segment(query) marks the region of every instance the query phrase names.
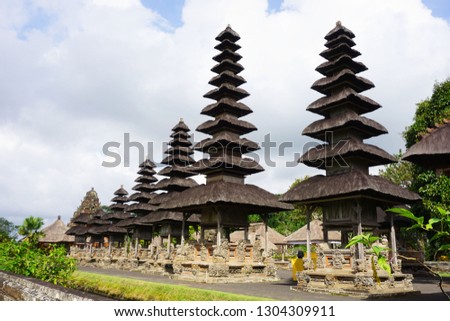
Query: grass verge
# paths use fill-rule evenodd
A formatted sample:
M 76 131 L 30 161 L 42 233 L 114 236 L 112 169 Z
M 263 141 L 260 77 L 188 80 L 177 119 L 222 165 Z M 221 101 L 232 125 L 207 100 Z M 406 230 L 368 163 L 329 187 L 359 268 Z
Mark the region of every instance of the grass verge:
M 72 276 L 69 282 L 68 286 L 72 288 L 109 297 L 118 300 L 143 301 L 266 301 L 270 299 L 221 292 L 194 288 L 185 286 L 156 283 L 133 279 L 76 271 Z

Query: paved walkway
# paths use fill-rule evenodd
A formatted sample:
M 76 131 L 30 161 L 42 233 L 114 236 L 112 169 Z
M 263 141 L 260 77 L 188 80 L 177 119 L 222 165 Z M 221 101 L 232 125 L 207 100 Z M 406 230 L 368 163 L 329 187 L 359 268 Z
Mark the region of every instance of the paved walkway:
M 103 269 L 87 267 L 80 267 L 79 270 L 88 272 L 143 280 L 152 282 L 181 285 L 197 288 L 254 296 L 285 301 L 349 301 L 362 300 L 354 297 L 301 292 L 290 290 L 291 286 L 295 285 L 291 278 L 291 271 L 281 270 L 277 271 L 281 281 L 269 283 L 241 283 L 219 284 L 210 284 L 176 280 L 170 279 L 169 277 L 148 275 L 137 272 L 123 271 L 124 270 Z M 415 290 L 422 292 L 419 294 L 413 294 L 383 299 L 391 301 L 436 301 L 447 300 L 438 287 L 438 282 L 436 278 L 430 277 L 415 277 L 413 282 Z M 450 295 L 450 279 L 446 278 L 444 288 Z

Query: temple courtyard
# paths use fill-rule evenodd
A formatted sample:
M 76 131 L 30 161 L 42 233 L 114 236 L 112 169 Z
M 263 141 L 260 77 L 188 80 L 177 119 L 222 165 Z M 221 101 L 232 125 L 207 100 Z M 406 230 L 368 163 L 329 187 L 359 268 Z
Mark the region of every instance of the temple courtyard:
M 175 280 L 165 276 L 149 275 L 131 271 L 85 267 L 79 267 L 80 271 L 141 280 L 158 283 L 189 286 L 189 287 L 219 291 L 252 296 L 263 297 L 273 300 L 290 301 L 345 301 L 366 300 L 366 299 L 349 296 L 312 293 L 290 290 L 297 286 L 297 282 L 293 281 L 291 270 L 278 270 L 279 281 L 266 283 L 229 283 L 225 284 L 203 283 L 189 281 Z M 373 298 L 368 300 L 411 301 L 447 301 L 438 286 L 438 279 L 430 276 L 415 276 L 413 282 L 414 289 L 420 293 L 400 295 L 396 296 Z M 443 289 L 450 294 L 450 278 L 444 278 Z

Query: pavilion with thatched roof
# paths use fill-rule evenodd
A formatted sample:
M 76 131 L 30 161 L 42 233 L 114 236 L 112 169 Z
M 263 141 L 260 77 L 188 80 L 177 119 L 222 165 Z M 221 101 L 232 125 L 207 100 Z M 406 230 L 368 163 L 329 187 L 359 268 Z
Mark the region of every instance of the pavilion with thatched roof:
M 308 232 L 309 234 L 309 242 L 313 244 L 317 244 L 329 246 L 331 244 L 341 244 L 341 233 L 338 231 L 330 231 L 328 234 L 328 239 L 324 240 L 323 223 L 321 220 L 315 219 L 310 221 L 309 232 L 307 224 L 300 228 L 284 238 L 283 241 L 290 245 L 297 244 L 307 244 L 308 238 Z
M 340 231 L 343 245 L 347 245 L 349 236 L 359 235 L 365 231 L 374 231 L 378 228 L 377 215 L 377 207 L 385 208 L 420 201 L 419 195 L 402 188 L 381 177 L 369 175 L 369 167 L 394 163 L 394 157 L 379 147 L 364 142 L 365 139 L 388 133 L 386 129 L 380 124 L 362 115 L 380 108 L 379 104 L 360 93 L 374 87 L 373 82 L 356 75 L 368 68 L 362 63 L 352 60 L 361 54 L 354 48 L 354 33 L 339 22 L 325 37 L 327 48 L 320 55 L 327 60 L 315 69 L 324 76 L 312 85 L 313 89 L 324 95 L 309 105 L 307 110 L 323 117 L 305 128 L 303 134 L 315 139 L 319 139 L 325 143 L 310 149 L 300 157 L 299 162 L 326 171 L 326 175 L 319 175 L 306 179 L 284 194 L 281 199 L 284 201 L 308 206 L 310 214 L 313 207 L 322 207 L 323 213 L 324 240 L 328 240 L 328 231 Z M 355 273 L 369 270 L 371 266 L 367 263 L 362 244 L 358 244 L 356 253 L 352 254 L 348 253 L 351 269 Z M 394 270 L 400 273 L 396 253 L 395 233 L 392 214 L 391 223 L 391 253 Z M 306 267 L 311 270 L 313 266 L 310 261 L 310 240 L 308 238 Z M 336 256 L 332 263 L 334 267 L 342 268 L 342 261 Z
M 160 207 L 167 210 L 201 214 L 202 235 L 200 240 L 205 241 L 204 231 L 213 231 L 215 235 L 215 262 L 220 262 L 219 265 L 210 264 L 208 269 L 218 278 L 213 279 L 219 282 L 229 276 L 229 267 L 226 263 L 226 257 L 219 258 L 219 254 L 228 250 L 224 248 L 228 246 L 226 230 L 230 228 L 248 228 L 248 215 L 272 213 L 292 208 L 292 206 L 280 202 L 276 196 L 254 185 L 245 184 L 245 176 L 265 170 L 253 159 L 243 156 L 259 149 L 258 144 L 241 136 L 256 130 L 254 125 L 239 118 L 252 113 L 250 107 L 238 101 L 250 95 L 247 91 L 238 87 L 246 82 L 242 76 L 238 75 L 245 68 L 237 62 L 243 57 L 236 51 L 241 47 L 236 43 L 241 37 L 229 26 L 215 38 L 220 43 L 214 47 L 221 52 L 212 58 L 218 63 L 211 69 L 216 75 L 208 83 L 216 87 L 203 96 L 217 101 L 205 107 L 201 113 L 214 118 L 205 122 L 197 127 L 197 131 L 212 136 L 199 142 L 194 148 L 210 156 L 192 164 L 192 171 L 206 176 L 206 184 L 190 188 L 161 204 Z
M 46 246 L 50 244 L 60 244 L 65 246 L 68 251 L 70 246 L 74 244 L 76 238 L 72 235 L 67 235 L 66 232 L 69 228 L 61 219 L 61 216 L 58 216 L 54 222 L 48 226 L 43 228 L 41 231 L 43 234 L 43 236 L 39 238 L 39 244 L 42 246 Z
M 428 133 L 423 136 L 420 141 L 410 147 L 402 157 L 402 159 L 412 162 L 421 166 L 422 167 L 436 170 L 437 174 L 443 174 L 450 177 L 450 120 L 445 119 L 442 124 L 438 125 L 434 128 L 428 130 Z

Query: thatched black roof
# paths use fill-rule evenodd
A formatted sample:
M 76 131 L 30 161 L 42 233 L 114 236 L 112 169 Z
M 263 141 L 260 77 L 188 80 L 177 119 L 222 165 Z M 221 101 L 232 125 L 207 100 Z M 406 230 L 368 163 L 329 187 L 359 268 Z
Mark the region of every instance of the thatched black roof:
M 387 152 L 376 146 L 364 143 L 364 139 L 387 133 L 387 131 L 381 124 L 359 115 L 373 111 L 382 106 L 359 93 L 375 86 L 372 82 L 364 78 L 355 75 L 368 68 L 362 63 L 352 60 L 361 54 L 351 48 L 355 45 L 352 39 L 355 34 L 338 22 L 335 27 L 325 36 L 327 49 L 320 54 L 329 61 L 320 65 L 316 70 L 326 76 L 313 84 L 312 88 L 326 95 L 308 106 L 307 110 L 326 117 L 324 119 L 314 122 L 303 130 L 303 134 L 325 141 L 326 143 L 310 149 L 298 161 L 307 165 L 327 170 L 327 176 L 319 175 L 307 179 L 284 194 L 280 200 L 292 203 L 313 204 L 345 199 L 366 198 L 375 199 L 382 203 L 399 204 L 409 203 L 421 199 L 418 195 L 400 187 L 383 178 L 369 175 L 369 167 L 395 162 L 395 158 Z M 329 131 L 333 135 L 326 135 Z
M 179 212 L 167 211 L 160 210 L 147 214 L 146 216 L 137 218 L 135 219 L 134 224 L 139 225 L 149 225 L 166 222 L 182 222 L 183 218 L 183 213 Z M 200 223 L 200 215 L 196 214 L 192 214 L 187 220 L 188 223 Z
M 450 168 L 450 122 L 446 120 L 444 123 L 431 130 L 418 142 L 409 148 L 401 159 L 410 161 L 426 168 L 439 169 L 446 169 Z
M 256 161 L 243 158 L 242 155 L 259 149 L 258 144 L 240 136 L 258 129 L 252 124 L 239 118 L 252 113 L 251 109 L 243 103 L 237 102 L 249 95 L 247 91 L 238 87 L 246 82 L 242 76 L 238 75 L 244 68 L 237 62 L 243 57 L 235 51 L 241 47 L 234 43 L 240 39 L 239 35 L 229 26 L 215 38 L 222 43 L 214 48 L 222 52 L 212 58 L 219 63 L 211 69 L 219 75 L 212 78 L 209 83 L 217 88 L 211 90 L 203 96 L 217 101 L 207 106 L 202 110 L 202 114 L 214 117 L 214 120 L 208 120 L 198 126 L 196 130 L 212 136 L 203 140 L 195 146 L 195 149 L 211 155 L 209 158 L 203 159 L 193 164 L 192 168 L 195 172 L 207 175 L 220 173 L 242 177 L 264 170 Z
M 112 221 L 118 221 L 129 218 L 130 216 L 130 214 L 126 212 L 114 212 L 106 214 L 102 217 L 103 220 Z
M 238 102 L 230 98 L 225 97 L 214 103 L 206 106 L 200 113 L 209 116 L 215 117 L 221 114 L 226 113 L 232 114 L 237 117 L 241 117 L 252 113 L 252 110 L 246 105 L 240 102 Z M 214 85 L 216 84 L 211 84 Z
M 70 235 L 84 235 L 87 231 L 87 227 L 85 226 L 78 225 L 70 228 L 65 232 L 65 234 Z
M 72 223 L 81 224 L 85 224 L 90 220 L 94 217 L 93 216 L 89 214 L 81 214 L 72 219 Z
M 301 134 L 325 141 L 326 132 L 332 131 L 334 132 L 346 129 L 351 129 L 355 132 L 359 132 L 359 136 L 364 139 L 387 133 L 387 129 L 382 125 L 375 121 L 359 115 L 352 111 L 346 111 L 331 118 L 327 118 L 316 121 L 307 126 Z
M 186 212 L 198 212 L 207 207 L 215 207 L 219 206 L 232 207 L 237 207 L 241 213 L 249 214 L 253 214 L 276 212 L 293 209 L 290 205 L 279 202 L 278 197 L 254 185 L 234 183 L 222 181 L 216 181 L 205 185 L 201 185 L 189 189 L 181 193 L 176 197 L 170 199 L 160 205 L 160 209 L 174 210 Z
M 345 82 L 348 87 L 353 89 L 357 93 L 367 90 L 374 87 L 374 84 L 369 80 L 365 78 L 361 77 L 355 75 L 354 72 L 348 69 L 344 69 L 330 77 L 325 77 L 318 80 L 314 82 L 311 88 L 323 94 L 328 95 L 344 82 Z
M 366 144 L 359 140 L 352 137 L 347 139 L 343 139 L 332 145 L 330 144 L 322 144 L 308 150 L 305 154 L 300 157 L 299 161 L 306 165 L 322 169 L 324 169 L 329 166 L 331 162 L 336 162 L 340 164 L 340 166 L 347 166 L 346 159 L 355 158 L 359 158 L 367 166 L 375 166 L 388 164 L 396 161 L 392 155 L 374 145 Z
M 383 177 L 373 176 L 358 170 L 352 170 L 348 172 L 327 176 L 320 175 L 314 176 L 300 183 L 280 197 L 282 201 L 293 203 L 308 204 L 316 204 L 333 200 L 349 198 L 357 198 L 357 197 L 378 199 L 383 202 L 394 204 L 405 204 L 421 200 L 420 196 L 391 182 Z
M 330 96 L 323 97 L 318 99 L 309 105 L 307 108 L 308 111 L 312 112 L 328 117 L 331 111 L 335 110 L 337 108 L 345 107 L 350 108 L 358 114 L 362 114 L 366 113 L 371 112 L 381 107 L 378 103 L 367 97 L 363 95 L 359 94 L 350 88 L 345 88 L 340 91 Z
M 179 197 L 178 196 L 180 192 L 174 191 L 169 192 L 171 193 L 164 193 L 156 194 L 155 196 L 149 203 L 153 205 L 159 205 L 173 198 Z
M 131 213 L 142 214 L 146 214 L 157 209 L 157 207 L 148 203 L 138 202 L 140 203 L 135 203 L 128 206 L 127 211 L 127 212 Z
M 258 129 L 255 126 L 249 122 L 238 119 L 235 115 L 225 114 L 217 116 L 215 120 L 209 120 L 198 126 L 196 130 L 204 133 L 212 135 L 217 132 L 224 130 L 222 129 L 227 129 L 232 132 L 241 135 L 249 133 Z

